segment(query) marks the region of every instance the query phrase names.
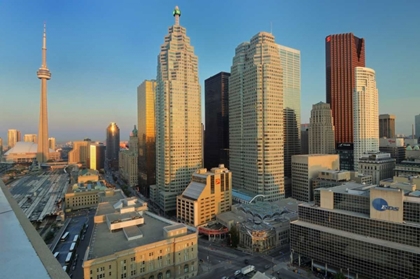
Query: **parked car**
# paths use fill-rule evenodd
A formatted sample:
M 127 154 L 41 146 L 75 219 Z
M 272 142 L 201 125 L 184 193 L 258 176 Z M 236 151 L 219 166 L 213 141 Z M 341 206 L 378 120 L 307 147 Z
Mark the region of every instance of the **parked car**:
M 240 274 L 241 274 L 241 270 L 236 270 L 234 274 L 236 276 Z

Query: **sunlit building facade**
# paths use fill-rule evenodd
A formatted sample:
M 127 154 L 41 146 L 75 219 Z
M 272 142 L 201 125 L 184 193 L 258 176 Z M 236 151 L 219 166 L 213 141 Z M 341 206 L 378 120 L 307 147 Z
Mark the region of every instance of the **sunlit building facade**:
M 50 137 L 49 139 L 48 137 L 48 144 L 50 149 L 55 150 L 56 148 L 56 139 L 54 137 Z
M 90 153 L 90 141 L 74 141 L 73 144 L 73 148 L 68 154 L 68 163 L 71 164 L 75 164 L 79 163 L 87 167 L 90 162 L 89 163 Z
M 222 163 L 218 167 L 214 167 L 209 171 L 205 168 L 197 170 L 192 176 L 191 182 L 182 194 L 177 197 L 177 221 L 188 225 L 197 226 L 205 224 L 210 221 L 215 219 L 216 215 L 228 211 L 230 211 L 232 203 L 232 174 Z
M 229 162 L 232 173 L 232 183 L 234 189 L 242 189 L 254 194 L 261 194 L 265 196 L 265 200 L 272 201 L 285 197 L 284 183 L 283 130 L 283 79 L 279 50 L 273 35 L 266 32 L 261 32 L 251 38 L 250 42 L 241 43 L 236 49 L 231 68 L 231 75 L 229 81 L 229 151 L 230 157 Z
M 165 36 L 165 40 L 158 56 L 158 66 L 156 86 L 156 185 L 150 188 L 150 199 L 156 203 L 163 212 L 176 212 L 176 197 L 184 191 L 190 181 L 192 173 L 202 167 L 202 139 L 201 116 L 201 95 L 198 74 L 198 59 L 190 43 L 190 39 L 186 34 L 186 29 L 179 25 L 180 11 L 177 7 L 174 11 L 175 24 L 169 28 L 169 34 Z
M 119 161 L 120 141 L 120 130 L 116 123 L 115 122 L 111 122 L 106 131 L 106 164 L 114 170 L 117 170 L 119 166 L 118 159 Z
M 25 134 L 24 137 L 24 141 L 26 142 L 30 142 L 37 143 L 37 135 L 35 134 Z
M 130 136 L 127 150 L 121 150 L 119 154 L 119 171 L 124 180 L 128 183 L 129 186 L 133 187 L 138 185 L 138 153 L 139 155 L 138 146 L 138 131 L 135 125 L 130 135 Z
M 369 151 L 379 152 L 379 124 L 377 120 L 378 114 L 378 91 L 376 87 L 375 71 L 371 69 L 363 67 L 355 67 L 355 87 L 353 95 L 353 108 L 354 130 L 353 134 L 354 136 L 354 170 L 359 172 L 359 160 L 363 154 Z
M 138 168 L 139 182 L 139 190 L 145 197 L 149 197 L 149 187 L 156 184 L 156 145 L 155 114 L 155 104 L 156 84 L 156 80 L 145 80 L 137 89 L 137 103 L 138 107 L 137 111 L 138 115 L 138 134 L 139 144 L 138 148 L 139 164 Z
M 283 97 L 284 145 L 284 175 L 291 178 L 291 156 L 300 154 L 301 149 L 300 142 L 301 107 L 301 82 L 300 51 L 286 46 L 279 45 L 281 66 L 283 71 Z
M 21 132 L 15 129 L 9 129 L 8 132 L 8 143 L 7 145 L 8 149 L 12 148 L 17 142 L 21 141 Z

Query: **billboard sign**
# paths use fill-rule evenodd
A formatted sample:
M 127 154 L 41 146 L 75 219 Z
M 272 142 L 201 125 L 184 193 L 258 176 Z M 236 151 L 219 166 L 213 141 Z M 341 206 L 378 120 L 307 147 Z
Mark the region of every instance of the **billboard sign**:
M 387 201 L 381 198 L 377 198 L 373 200 L 372 203 L 373 208 L 378 211 L 384 211 L 388 210 L 395 211 L 399 211 L 399 207 L 389 206 Z

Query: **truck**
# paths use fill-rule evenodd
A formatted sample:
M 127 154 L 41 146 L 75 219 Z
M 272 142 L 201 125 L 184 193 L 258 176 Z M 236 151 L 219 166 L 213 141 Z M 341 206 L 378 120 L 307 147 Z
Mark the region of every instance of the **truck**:
M 245 275 L 255 270 L 255 266 L 251 265 L 249 265 L 241 269 L 241 273 L 244 275 Z

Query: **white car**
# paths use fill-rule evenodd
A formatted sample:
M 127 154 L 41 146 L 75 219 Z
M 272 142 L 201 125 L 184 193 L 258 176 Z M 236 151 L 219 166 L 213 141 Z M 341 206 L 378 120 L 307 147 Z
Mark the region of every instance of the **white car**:
M 241 270 L 236 270 L 238 271 L 235 271 L 234 275 L 236 276 L 240 274 L 241 274 Z

